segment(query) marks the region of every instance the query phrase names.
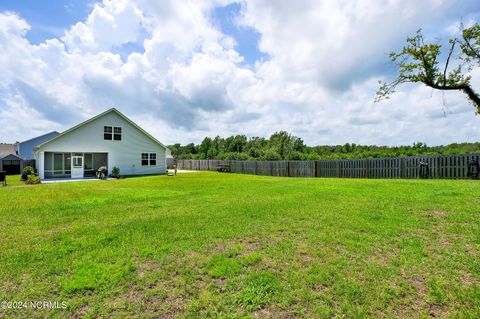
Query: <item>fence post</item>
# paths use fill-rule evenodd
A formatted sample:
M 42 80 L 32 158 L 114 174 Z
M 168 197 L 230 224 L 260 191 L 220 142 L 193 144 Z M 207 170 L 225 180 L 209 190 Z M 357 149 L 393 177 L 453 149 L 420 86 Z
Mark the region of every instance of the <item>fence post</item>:
M 435 158 L 436 174 L 436 178 L 439 178 L 440 176 L 440 171 L 441 173 L 440 166 L 440 160 L 439 156 L 436 156 Z
M 291 176 L 290 171 L 291 168 L 290 161 L 287 161 L 287 176 L 290 177 Z
M 367 157 L 365 160 L 365 177 L 368 178 L 369 178 L 369 161 Z
M 400 157 L 400 162 L 399 167 L 400 171 L 399 174 L 399 178 L 403 178 L 404 176 L 403 172 L 404 162 L 404 158 L 402 157 Z

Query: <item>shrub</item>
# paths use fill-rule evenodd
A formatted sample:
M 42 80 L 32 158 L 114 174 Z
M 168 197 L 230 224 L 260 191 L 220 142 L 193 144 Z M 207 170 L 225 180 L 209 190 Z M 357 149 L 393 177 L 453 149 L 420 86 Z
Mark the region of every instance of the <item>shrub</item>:
M 278 160 L 282 160 L 282 158 L 276 151 L 271 149 L 267 149 L 264 153 L 261 159 L 263 160 L 274 161 Z
M 120 170 L 119 168 L 115 166 L 115 167 L 112 168 L 112 171 L 111 176 L 115 178 L 119 178 L 120 176 Z
M 32 175 L 28 175 L 27 180 L 24 182 L 27 184 L 40 184 L 41 182 L 40 178 L 36 175 L 34 174 L 30 174 Z
M 29 175 L 35 175 L 35 171 L 31 166 L 27 166 L 23 168 L 21 176 L 21 180 L 23 181 L 27 181 Z

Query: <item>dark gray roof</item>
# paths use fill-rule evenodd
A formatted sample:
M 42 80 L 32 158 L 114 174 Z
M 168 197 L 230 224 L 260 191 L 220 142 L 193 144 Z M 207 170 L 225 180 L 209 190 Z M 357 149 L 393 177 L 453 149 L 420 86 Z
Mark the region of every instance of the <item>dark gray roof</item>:
M 20 157 L 14 154 L 11 154 L 7 155 L 2 158 L 0 158 L 0 160 L 23 160 Z
M 20 144 L 25 143 L 31 141 L 35 139 L 38 139 L 46 136 L 50 136 L 51 135 L 53 137 L 60 134 L 60 133 L 56 131 L 51 131 L 53 132 L 46 133 L 42 135 L 35 137 L 29 139 L 24 141 L 20 142 Z
M 15 155 L 16 153 L 15 145 L 13 144 L 8 144 L 0 143 L 0 159 L 8 155 L 13 154 Z

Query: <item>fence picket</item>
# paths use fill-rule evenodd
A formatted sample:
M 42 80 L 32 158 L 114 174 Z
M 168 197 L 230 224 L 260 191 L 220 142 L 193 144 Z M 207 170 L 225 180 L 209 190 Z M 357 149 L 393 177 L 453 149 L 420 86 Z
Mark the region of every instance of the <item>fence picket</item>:
M 220 164 L 229 164 L 231 173 L 272 176 L 312 177 L 361 178 L 419 178 L 419 165 L 421 161 L 428 163 L 430 178 L 443 179 L 463 179 L 468 178 L 468 163 L 472 160 L 480 160 L 480 155 L 475 154 L 467 155 L 447 155 L 425 156 L 415 156 L 395 158 L 379 158 L 303 161 L 240 161 L 234 160 L 230 161 L 212 160 L 176 160 L 177 168 L 184 170 L 205 170 L 216 171 Z

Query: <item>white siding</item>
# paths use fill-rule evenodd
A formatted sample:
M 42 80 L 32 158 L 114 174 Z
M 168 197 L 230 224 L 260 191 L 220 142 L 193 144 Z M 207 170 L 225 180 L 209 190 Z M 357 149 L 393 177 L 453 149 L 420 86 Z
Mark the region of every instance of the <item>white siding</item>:
M 36 161 L 36 168 L 40 177 L 40 179 L 44 179 L 44 170 L 45 172 L 44 165 L 45 161 L 44 160 L 44 152 L 37 152 L 39 153 L 35 153 Z
M 99 152 L 108 153 L 108 165 L 109 173 L 114 166 L 119 167 L 122 175 L 160 174 L 165 173 L 165 148 L 157 143 L 120 116 L 116 112 L 112 111 L 63 135 L 41 147 L 37 152 L 76 152 L 80 153 Z M 104 126 L 116 126 L 122 128 L 122 141 L 108 140 L 104 140 Z M 141 166 L 141 154 L 146 152 L 157 154 L 157 166 Z

